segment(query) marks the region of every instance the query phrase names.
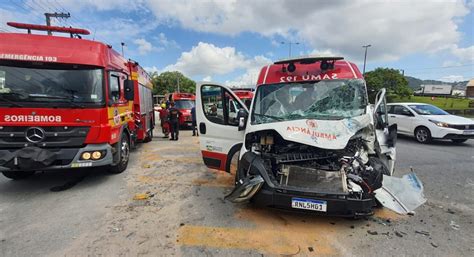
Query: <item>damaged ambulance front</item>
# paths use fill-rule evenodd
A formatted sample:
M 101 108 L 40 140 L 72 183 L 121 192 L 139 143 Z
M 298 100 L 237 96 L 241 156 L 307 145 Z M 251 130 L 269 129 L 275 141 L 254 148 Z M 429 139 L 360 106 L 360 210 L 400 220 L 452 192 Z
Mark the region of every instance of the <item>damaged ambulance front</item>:
M 384 90 L 378 93 L 375 105 L 369 105 L 366 86 L 362 76 L 355 65 L 338 57 L 326 58 L 305 58 L 280 61 L 263 68 L 260 75 L 255 96 L 249 111 L 227 87 L 214 84 L 202 84 L 197 91 L 197 117 L 201 134 L 201 148 L 205 164 L 209 167 L 228 171 L 232 171 L 233 159 L 238 160 L 235 175 L 236 186 L 226 199 L 236 202 L 252 201 L 259 204 L 278 208 L 295 209 L 324 214 L 344 216 L 358 216 L 371 215 L 375 204 L 374 191 L 382 186 L 383 175 L 392 175 L 394 166 L 395 156 L 396 125 L 388 126 Z

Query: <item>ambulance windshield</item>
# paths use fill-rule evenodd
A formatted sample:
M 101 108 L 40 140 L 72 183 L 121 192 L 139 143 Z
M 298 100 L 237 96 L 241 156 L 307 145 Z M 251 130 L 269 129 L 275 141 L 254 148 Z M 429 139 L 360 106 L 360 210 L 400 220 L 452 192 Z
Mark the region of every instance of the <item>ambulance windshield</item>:
M 34 65 L 22 64 L 21 66 L 7 65 L 0 64 L 0 98 L 7 102 L 18 102 L 22 104 L 35 103 L 58 105 L 75 105 L 76 103 L 94 105 L 100 104 L 104 102 L 103 91 L 103 69 L 88 66 L 70 65 Z
M 349 79 L 347 80 L 325 80 L 307 83 L 295 83 L 264 85 L 258 87 L 251 119 L 251 124 L 258 124 L 282 121 L 304 119 L 337 120 L 358 116 L 365 114 L 367 103 L 366 87 L 363 79 Z

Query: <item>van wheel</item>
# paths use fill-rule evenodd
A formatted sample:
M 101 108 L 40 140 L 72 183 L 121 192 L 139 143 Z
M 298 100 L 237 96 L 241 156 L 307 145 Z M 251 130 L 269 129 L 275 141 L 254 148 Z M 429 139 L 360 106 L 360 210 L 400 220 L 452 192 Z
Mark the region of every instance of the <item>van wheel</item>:
M 415 139 L 420 143 L 427 143 L 431 142 L 432 139 L 431 134 L 428 128 L 424 127 L 420 127 L 415 130 Z
M 458 144 L 466 142 L 468 139 L 452 139 L 452 142 L 456 144 Z
M 17 180 L 19 180 L 27 178 L 35 174 L 35 171 L 3 171 L 2 174 L 6 177 L 10 179 Z
M 121 140 L 118 146 L 117 152 L 114 154 L 119 156 L 116 157 L 118 158 L 113 158 L 119 160 L 117 164 L 113 166 L 110 166 L 108 171 L 111 173 L 116 174 L 122 173 L 127 168 L 129 160 L 130 152 L 130 141 L 128 135 L 124 132 L 121 137 Z

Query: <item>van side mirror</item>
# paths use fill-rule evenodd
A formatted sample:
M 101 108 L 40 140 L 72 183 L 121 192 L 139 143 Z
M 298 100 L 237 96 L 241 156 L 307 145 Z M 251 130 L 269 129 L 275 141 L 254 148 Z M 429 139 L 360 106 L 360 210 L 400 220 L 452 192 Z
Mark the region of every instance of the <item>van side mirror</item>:
M 133 101 L 134 99 L 134 81 L 132 80 L 125 80 L 124 83 L 124 98 L 129 101 Z
M 237 114 L 237 120 L 239 121 L 238 130 L 239 131 L 245 130 L 246 129 L 246 125 L 248 117 L 248 114 L 246 110 L 242 108 L 240 108 Z

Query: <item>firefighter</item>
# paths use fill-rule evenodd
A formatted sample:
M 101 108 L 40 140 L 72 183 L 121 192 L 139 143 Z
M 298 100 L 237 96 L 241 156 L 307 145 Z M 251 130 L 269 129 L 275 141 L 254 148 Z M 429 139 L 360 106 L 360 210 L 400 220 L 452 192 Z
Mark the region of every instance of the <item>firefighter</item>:
M 165 103 L 162 103 L 161 105 L 161 109 L 159 110 L 160 122 L 161 120 L 162 133 L 164 134 L 163 138 L 168 138 L 169 136 L 170 126 L 168 120 L 168 110 Z
M 182 114 L 179 110 L 174 107 L 175 105 L 175 103 L 174 102 L 170 102 L 170 107 L 168 111 L 168 119 L 171 129 L 171 136 L 170 140 L 176 140 L 177 142 L 179 135 L 179 120 L 182 115 Z

